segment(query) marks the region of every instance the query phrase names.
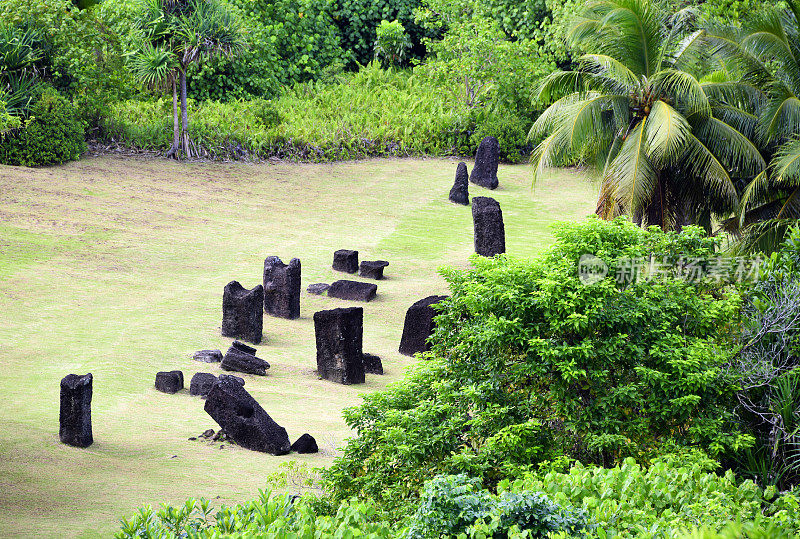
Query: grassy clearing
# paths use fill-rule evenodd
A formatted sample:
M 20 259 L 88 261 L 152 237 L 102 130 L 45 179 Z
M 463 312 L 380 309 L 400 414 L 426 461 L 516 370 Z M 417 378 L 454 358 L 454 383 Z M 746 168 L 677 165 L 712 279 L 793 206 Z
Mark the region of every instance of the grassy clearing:
M 442 265 L 466 266 L 472 247 L 471 209 L 447 203 L 455 160 L 380 160 L 320 165 L 187 164 L 99 157 L 48 169 L 0 167 L 0 390 L 5 430 L 0 438 L 0 536 L 108 536 L 138 505 L 203 496 L 229 505 L 252 497 L 280 462 L 292 459 L 327 465 L 349 433 L 340 416 L 341 409 L 358 401 L 358 396 L 400 378 L 412 359 L 397 354 L 405 309 L 418 298 L 447 291 L 436 271 Z M 200 348 L 226 348 L 230 341 L 219 335 L 222 287 L 234 278 L 249 288 L 259 283 L 265 256 L 301 257 L 304 285 L 343 277 L 329 269 L 334 249 L 358 248 L 362 259 L 388 259 L 387 280 L 379 284 L 379 297 L 365 308 L 365 350 L 382 356 L 387 375 L 369 377 L 365 386 L 341 386 L 316 379 L 312 312 L 348 302 L 303 294 L 301 320 L 289 321 L 265 317 L 266 342 L 258 354 L 273 365 L 266 379 L 245 375 L 247 388 L 293 439 L 308 431 L 320 442 L 321 455 L 274 457 L 227 446 L 223 450 L 186 440 L 215 425 L 202 409 L 203 401 L 183 393 L 168 396 L 153 390 L 155 371 L 182 368 L 187 380 L 197 371 L 218 372 L 218 367 L 193 362 L 188 354 Z M 530 168 L 511 165 L 500 169 L 501 188 L 490 195 L 502 202 L 510 254 L 532 255 L 550 242 L 549 222 L 582 218 L 593 210 L 594 189 L 579 173 L 559 172 L 530 190 Z M 58 381 L 69 372 L 94 374 L 93 446 L 83 451 L 58 443 Z M 473 185 L 471 194 L 488 194 Z

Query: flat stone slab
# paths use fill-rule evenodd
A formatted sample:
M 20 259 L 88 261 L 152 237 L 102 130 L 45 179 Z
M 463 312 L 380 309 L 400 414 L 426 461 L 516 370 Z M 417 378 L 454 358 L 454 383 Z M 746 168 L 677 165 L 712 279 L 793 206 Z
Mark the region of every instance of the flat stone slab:
M 311 294 L 317 295 L 321 295 L 328 291 L 330 285 L 326 283 L 312 283 L 307 288 L 307 292 Z
M 358 258 L 358 251 L 352 250 L 346 250 L 344 249 L 335 251 L 332 266 L 334 270 L 353 274 L 357 272 L 359 267 Z
M 380 357 L 376 355 L 368 353 L 363 353 L 363 361 L 364 369 L 365 373 L 383 375 L 384 371 L 382 366 L 382 362 Z
M 240 341 L 236 340 L 232 342 L 231 346 L 239 350 L 247 353 L 253 355 L 257 355 L 257 349 L 246 344 Z
M 385 267 L 389 265 L 389 261 L 379 260 L 374 261 L 361 261 L 359 269 L 359 276 L 379 280 L 384 278 L 383 272 Z
M 91 405 L 93 389 L 93 375 L 89 373 L 85 375 L 68 374 L 60 381 L 60 398 L 59 435 L 61 442 L 71 446 L 84 448 L 90 446 L 93 442 L 91 418 Z
M 173 371 L 164 371 L 156 373 L 155 384 L 155 388 L 159 391 L 166 393 L 173 394 L 183 389 L 184 387 L 184 379 L 182 371 L 177 370 Z
M 221 362 L 223 358 L 223 353 L 219 350 L 201 350 L 196 352 L 192 356 L 194 360 L 207 363 L 216 363 Z
M 220 365 L 223 370 L 234 371 L 262 376 L 266 376 L 266 370 L 270 368 L 269 363 L 261 359 L 250 353 L 244 351 L 232 345 L 227 351 L 223 360 Z
M 291 446 L 291 451 L 298 453 L 304 454 L 317 453 L 319 450 L 316 441 L 310 434 L 306 433 L 296 440 Z
M 239 383 L 232 380 L 222 380 L 212 386 L 203 409 L 215 420 L 224 431 L 227 436 L 237 444 L 247 449 L 278 455 L 289 453 L 291 445 L 286 430 L 275 422 L 259 404 Z
M 377 285 L 372 283 L 365 283 L 357 281 L 343 280 L 339 280 L 332 283 L 328 291 L 328 296 L 335 298 L 356 301 L 361 301 L 368 302 L 372 300 L 376 297 L 377 289 Z

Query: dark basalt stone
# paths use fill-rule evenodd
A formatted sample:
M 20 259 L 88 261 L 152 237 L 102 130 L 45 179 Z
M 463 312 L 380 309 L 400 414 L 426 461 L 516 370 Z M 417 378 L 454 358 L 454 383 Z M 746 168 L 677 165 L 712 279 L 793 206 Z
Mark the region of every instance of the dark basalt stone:
M 302 454 L 315 453 L 319 452 L 317 444 L 314 438 L 310 434 L 306 433 L 299 438 L 291 445 L 291 451 Z
M 374 261 L 364 261 L 360 263 L 359 274 L 361 277 L 379 280 L 383 279 L 384 268 L 389 265 L 389 261 L 378 260 Z
M 365 382 L 362 345 L 363 335 L 363 307 L 351 307 L 315 312 L 314 317 L 317 358 L 317 368 L 319 376 L 325 379 L 344 384 L 356 384 Z
M 156 373 L 155 384 L 155 388 L 161 392 L 173 394 L 184 388 L 184 379 L 182 371 L 177 370 L 173 371 L 164 371 Z
M 223 336 L 236 338 L 255 343 L 260 343 L 262 339 L 264 294 L 263 286 L 259 285 L 251 290 L 244 289 L 241 284 L 236 281 L 232 281 L 224 288 L 223 303 L 223 318 L 221 330 Z
M 330 287 L 330 285 L 326 283 L 312 283 L 307 288 L 307 292 L 311 294 L 317 295 L 321 295 L 327 291 Z
M 334 270 L 349 273 L 357 273 L 359 265 L 358 260 L 358 251 L 352 250 L 338 250 L 334 252 L 334 257 L 332 267 Z
M 190 395 L 199 396 L 203 397 L 207 396 L 213 386 L 219 379 L 213 374 L 200 372 L 195 374 L 194 374 L 190 382 L 190 387 L 189 391 Z
M 233 341 L 231 346 L 241 351 L 252 355 L 256 355 L 257 349 L 239 341 Z
M 362 358 L 365 373 L 384 375 L 381 358 L 376 355 L 368 353 L 364 353 Z
M 263 276 L 264 298 L 264 311 L 273 316 L 289 319 L 296 319 L 300 317 L 301 269 L 300 259 L 293 258 L 287 266 L 276 256 L 271 256 L 265 259 Z
M 212 387 L 208 395 L 204 408 L 207 413 L 217 422 L 227 436 L 237 444 L 247 449 L 279 455 L 288 453 L 290 449 L 290 443 L 286 430 L 275 422 L 250 394 L 237 382 L 230 380 L 221 380 Z
M 468 186 L 468 182 L 469 180 L 466 163 L 460 162 L 457 167 L 454 185 L 451 189 L 449 195 L 449 200 L 454 203 L 462 205 L 469 205 Z
M 408 310 L 406 314 L 403 331 L 399 348 L 399 352 L 405 355 L 412 356 L 417 353 L 431 350 L 427 339 L 432 335 L 435 328 L 435 323 L 433 319 L 438 313 L 431 307 L 449 296 L 440 296 L 434 295 L 422 299 L 414 303 Z
M 224 358 L 220 365 L 223 370 L 240 372 L 262 376 L 266 375 L 266 370 L 271 367 L 267 362 L 250 353 L 243 351 L 235 346 L 231 346 L 226 353 Z
M 472 201 L 472 208 L 474 228 L 474 247 L 477 254 L 490 257 L 506 252 L 504 226 L 501 208 L 497 201 L 488 197 L 474 197 Z
M 93 442 L 91 415 L 91 405 L 93 389 L 93 380 L 92 373 L 84 375 L 69 374 L 60 381 L 60 393 L 59 436 L 62 443 L 77 447 L 89 447 Z
M 377 289 L 377 284 L 365 283 L 357 281 L 343 280 L 339 280 L 332 283 L 328 291 L 328 297 L 357 301 L 363 301 L 368 302 L 376 297 Z
M 230 380 L 240 384 L 240 385 L 244 386 L 246 381 L 242 378 L 237 376 L 224 374 L 220 374 L 219 376 L 219 380 Z
M 497 176 L 499 156 L 499 145 L 498 141 L 495 137 L 489 136 L 483 139 L 480 144 L 476 153 L 475 164 L 469 179 L 473 183 L 489 189 L 494 189 L 498 187 L 498 180 Z
M 222 361 L 223 355 L 220 350 L 200 350 L 193 354 L 193 360 L 209 363 L 214 363 Z

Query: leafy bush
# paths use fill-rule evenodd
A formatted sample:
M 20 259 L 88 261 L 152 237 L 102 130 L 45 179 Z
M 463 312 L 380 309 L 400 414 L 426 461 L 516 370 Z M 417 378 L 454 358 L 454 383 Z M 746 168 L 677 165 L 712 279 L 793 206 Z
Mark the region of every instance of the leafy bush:
M 409 526 L 405 537 L 419 539 L 458 535 L 469 531 L 472 536 L 481 531 L 486 536 L 505 537 L 511 529 L 528 531 L 527 537 L 542 538 L 553 532 L 567 532 L 571 535 L 577 534 L 587 526 L 586 512 L 582 510 L 566 510 L 539 492 L 528 491 L 518 492 L 506 492 L 497 497 L 481 487 L 481 480 L 461 475 L 451 476 L 437 476 L 425 485 L 416 511 L 407 522 Z
M 399 65 L 406 59 L 407 52 L 411 45 L 410 41 L 403 25 L 399 21 L 395 20 L 391 22 L 382 19 L 376 31 L 375 52 L 375 58 L 383 60 L 384 64 L 388 66 Z
M 76 108 L 54 91 L 50 89 L 41 95 L 31 108 L 29 117 L 25 119 L 20 128 L 12 130 L 0 136 L 0 164 L 31 166 L 58 164 L 79 158 L 86 148 L 84 140 L 84 127 Z
M 444 270 L 452 294 L 438 317 L 433 340 L 433 360 L 411 372 L 402 383 L 366 397 L 362 405 L 343 411 L 348 425 L 357 433 L 325 476 L 335 497 L 342 500 L 354 495 L 376 499 L 390 511 L 399 510 L 414 499 L 423 481 L 439 473 L 468 473 L 490 485 L 503 478 L 516 476 L 538 463 L 564 455 L 589 463 L 612 465 L 631 455 L 645 462 L 672 445 L 701 447 L 715 456 L 749 446 L 753 439 L 740 431 L 733 417 L 734 377 L 723 368 L 734 353 L 740 301 L 735 290 L 723 291 L 718 283 L 675 278 L 672 274 L 640 279 L 623 286 L 615 278 L 625 275 L 625 260 L 649 257 L 675 264 L 681 257 L 707 259 L 718 242 L 694 226 L 678 234 L 653 229 L 642 231 L 624 219 L 606 222 L 594 219 L 584 223 L 559 225 L 554 246 L 537 260 L 525 261 L 502 256 L 491 259 L 474 257 L 470 271 Z M 589 287 L 578 277 L 578 260 L 589 252 L 608 262 L 609 275 Z
M 716 463 L 697 453 L 671 454 L 654 460 L 650 467 L 643 467 L 630 458 L 610 469 L 576 464 L 566 473 L 552 472 L 499 484 L 499 492 L 541 491 L 561 506 L 586 510 L 598 537 L 672 537 L 687 529 L 703 526 L 714 531 L 722 530 L 732 522 L 748 522 L 747 528 L 772 530 L 777 533 L 764 537 L 794 537 L 800 530 L 800 501 L 793 493 L 776 497 L 774 490 L 765 493 L 751 481 L 740 482 L 730 470 L 722 475 L 713 472 Z

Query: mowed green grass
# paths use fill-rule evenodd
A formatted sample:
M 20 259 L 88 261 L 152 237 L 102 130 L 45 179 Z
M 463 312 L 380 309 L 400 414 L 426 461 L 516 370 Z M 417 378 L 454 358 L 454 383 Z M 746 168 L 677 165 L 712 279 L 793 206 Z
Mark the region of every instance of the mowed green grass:
M 0 537 L 27 536 L 64 537 L 108 536 L 142 504 L 180 503 L 187 497 L 210 497 L 215 506 L 250 500 L 280 463 L 295 459 L 315 465 L 329 464 L 350 432 L 341 418 L 341 410 L 400 377 L 415 360 L 397 353 L 405 310 L 420 297 L 448 292 L 437 270 L 444 265 L 467 267 L 472 248 L 471 209 L 447 202 L 457 162 L 448 160 L 376 160 L 325 165 L 287 164 L 185 164 L 164 160 L 104 157 L 43 169 L 0 167 L 0 392 L 3 426 L 0 436 Z M 187 383 L 196 371 L 220 372 L 218 366 L 194 362 L 189 354 L 202 348 L 226 349 L 231 340 L 220 336 L 222 289 L 232 279 L 250 288 L 260 283 L 266 255 L 302 259 L 303 285 L 348 277 L 329 269 L 334 249 L 358 249 L 362 260 L 390 260 L 376 300 L 365 305 L 364 348 L 383 357 L 386 376 L 368 376 L 366 385 L 342 386 L 316 378 L 313 312 L 350 303 L 325 297 L 302 295 L 302 319 L 293 321 L 264 317 L 264 341 L 258 354 L 273 365 L 265 378 L 246 375 L 246 387 L 293 439 L 308 431 L 320 444 L 321 454 L 274 457 L 227 445 L 223 448 L 187 440 L 216 425 L 203 410 L 203 401 L 184 392 L 171 396 L 154 391 L 153 382 L 156 371 L 182 369 Z M 471 185 L 471 195 L 490 195 L 502 203 L 509 254 L 531 257 L 552 242 L 550 222 L 582 219 L 593 211 L 595 190 L 578 172 L 562 171 L 542 180 L 531 191 L 529 166 L 500 166 L 500 188 L 492 193 Z M 58 441 L 59 381 L 66 373 L 94 374 L 93 427 L 95 443 L 85 450 L 68 447 Z

